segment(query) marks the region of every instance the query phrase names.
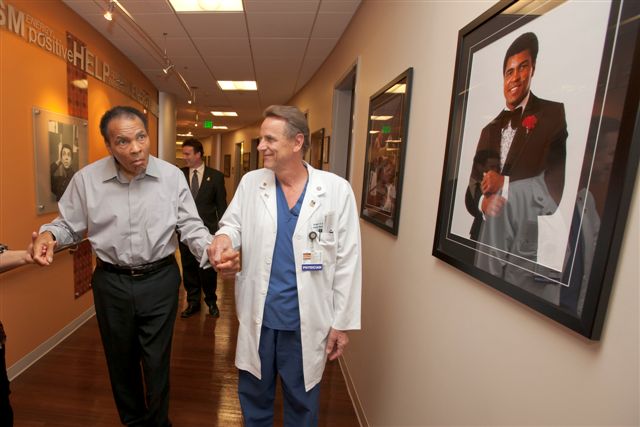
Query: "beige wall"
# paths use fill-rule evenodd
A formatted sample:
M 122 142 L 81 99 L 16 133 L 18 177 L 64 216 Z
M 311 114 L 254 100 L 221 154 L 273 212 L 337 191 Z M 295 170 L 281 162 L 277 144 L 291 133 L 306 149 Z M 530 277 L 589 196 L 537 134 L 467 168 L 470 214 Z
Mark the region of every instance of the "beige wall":
M 369 96 L 411 65 L 415 70 L 399 236 L 395 238 L 366 222 L 361 222 L 364 261 L 363 330 L 352 334 L 345 360 L 369 426 L 477 425 L 639 425 L 640 338 L 638 245 L 640 204 L 637 191 L 634 195 L 602 339 L 594 343 L 431 256 L 446 141 L 458 31 L 490 7 L 494 2 L 364 1 L 342 40 L 312 81 L 291 102 L 309 112 L 311 129 L 331 128 L 332 88 L 359 58 L 358 79 L 356 85 L 355 126 L 351 181 L 358 201 L 361 193 Z M 235 134 L 225 136 L 224 152 L 230 153 L 230 143 L 251 138 Z

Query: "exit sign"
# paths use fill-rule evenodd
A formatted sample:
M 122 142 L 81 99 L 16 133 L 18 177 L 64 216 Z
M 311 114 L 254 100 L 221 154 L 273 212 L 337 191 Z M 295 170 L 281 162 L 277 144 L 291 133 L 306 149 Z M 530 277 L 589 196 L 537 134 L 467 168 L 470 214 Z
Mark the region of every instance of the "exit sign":
M 212 128 L 213 126 L 213 122 L 210 120 L 205 120 L 203 124 L 203 127 L 206 128 Z

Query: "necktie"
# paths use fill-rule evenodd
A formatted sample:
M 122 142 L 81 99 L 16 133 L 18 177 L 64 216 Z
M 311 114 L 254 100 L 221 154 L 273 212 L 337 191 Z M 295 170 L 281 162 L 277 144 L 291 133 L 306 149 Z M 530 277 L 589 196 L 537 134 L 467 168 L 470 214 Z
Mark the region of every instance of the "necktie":
M 195 199 L 197 194 L 199 190 L 199 183 L 197 174 L 197 170 L 194 170 L 193 173 L 191 181 L 191 192 L 194 199 Z
M 511 126 L 514 130 L 522 124 L 522 107 L 519 107 L 509 112 L 508 120 L 511 121 Z
M 515 129 L 521 125 L 521 121 L 522 117 L 523 107 L 519 107 L 511 111 L 507 110 L 503 111 L 502 120 L 502 128 L 506 128 L 510 122 L 511 124 L 511 128 Z

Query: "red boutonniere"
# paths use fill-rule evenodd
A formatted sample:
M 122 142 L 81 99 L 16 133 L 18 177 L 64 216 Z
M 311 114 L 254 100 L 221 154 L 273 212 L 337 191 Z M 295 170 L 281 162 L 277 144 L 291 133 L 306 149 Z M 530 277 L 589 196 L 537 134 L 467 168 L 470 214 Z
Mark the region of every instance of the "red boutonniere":
M 538 120 L 536 116 L 534 115 L 530 115 L 526 117 L 525 117 L 522 122 L 523 128 L 524 126 L 526 130 L 528 134 L 530 132 L 529 131 L 534 129 L 537 124 Z

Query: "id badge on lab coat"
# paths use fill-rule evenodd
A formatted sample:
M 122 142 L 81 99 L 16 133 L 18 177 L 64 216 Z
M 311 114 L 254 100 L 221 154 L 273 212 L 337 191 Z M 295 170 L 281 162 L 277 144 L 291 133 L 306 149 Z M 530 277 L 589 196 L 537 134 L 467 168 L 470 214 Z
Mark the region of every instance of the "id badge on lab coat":
M 311 248 L 305 249 L 302 254 L 302 271 L 318 271 L 322 270 L 322 252 L 315 249 L 315 240 L 318 236 L 318 231 L 312 230 L 309 234 L 309 239 L 311 244 Z
M 318 250 L 305 249 L 302 255 L 303 256 L 302 261 L 302 271 L 319 271 L 323 269 L 322 260 L 322 252 Z

